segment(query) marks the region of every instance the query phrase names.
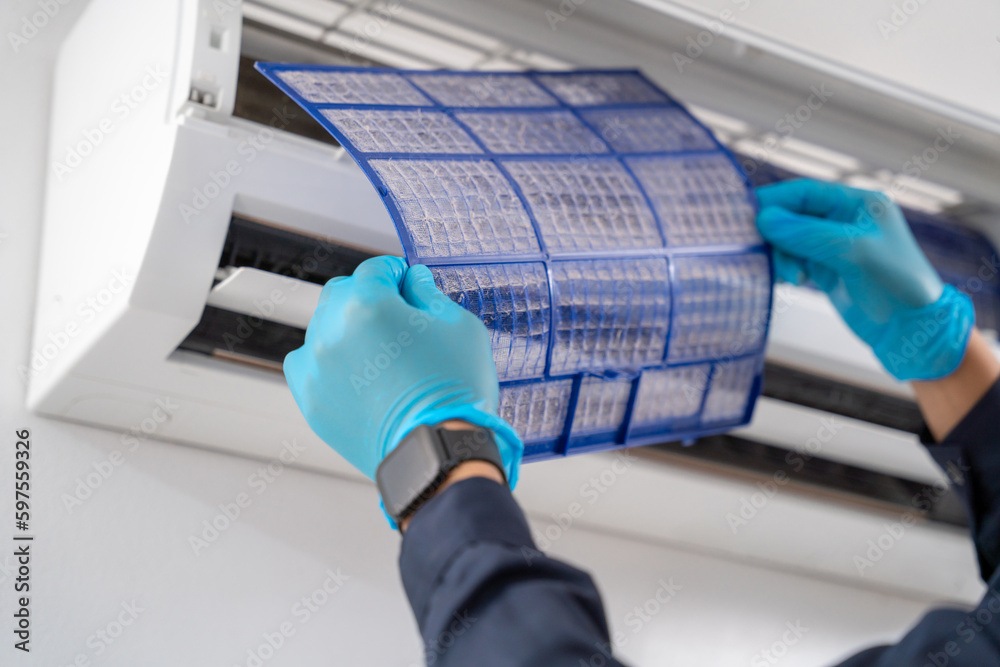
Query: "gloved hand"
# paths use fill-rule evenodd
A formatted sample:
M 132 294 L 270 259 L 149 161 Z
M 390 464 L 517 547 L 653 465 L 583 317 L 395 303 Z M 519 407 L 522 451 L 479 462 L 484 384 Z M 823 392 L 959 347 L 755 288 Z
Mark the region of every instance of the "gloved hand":
M 951 374 L 961 362 L 974 324 L 974 310 L 970 298 L 950 285 L 945 285 L 918 246 L 899 207 L 884 195 L 832 183 L 804 180 L 764 186 L 756 190 L 761 209 L 756 223 L 763 237 L 773 245 L 776 276 L 797 285 L 810 279 L 825 291 L 850 328 L 872 348 L 886 369 L 899 380 L 932 380 Z
M 303 346 L 287 354 L 283 370 L 295 401 L 316 434 L 368 477 L 373 479 L 378 465 L 412 428 L 422 424 L 432 425 L 455 418 L 494 430 L 511 489 L 516 483 L 524 445 L 510 425 L 497 416 L 498 381 L 488 333 L 482 321 L 438 291 L 429 268 L 420 264 L 409 268 L 402 258 L 383 256 L 364 261 L 351 276 L 331 279 L 323 288 L 317 308 L 308 327 Z

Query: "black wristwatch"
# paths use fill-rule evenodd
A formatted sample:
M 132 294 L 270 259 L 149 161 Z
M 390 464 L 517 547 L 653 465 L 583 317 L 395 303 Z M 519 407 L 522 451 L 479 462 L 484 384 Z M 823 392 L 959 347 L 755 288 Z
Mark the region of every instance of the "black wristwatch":
M 463 429 L 446 429 L 439 426 L 420 425 L 407 434 L 397 447 L 386 456 L 377 468 L 375 478 L 386 512 L 398 524 L 434 494 L 444 481 L 450 471 L 463 462 L 473 460 L 487 461 L 497 466 L 506 479 L 503 462 L 493 432 L 488 429 L 471 425 Z

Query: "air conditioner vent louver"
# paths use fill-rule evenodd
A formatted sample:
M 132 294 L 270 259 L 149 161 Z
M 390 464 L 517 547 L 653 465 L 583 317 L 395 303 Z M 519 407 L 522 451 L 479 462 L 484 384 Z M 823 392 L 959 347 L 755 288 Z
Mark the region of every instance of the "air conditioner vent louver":
M 219 262 L 221 276 L 231 276 L 237 271 L 249 269 L 286 278 L 277 285 L 288 285 L 281 298 L 286 307 L 294 295 L 306 300 L 314 298 L 318 288 L 304 289 L 307 284 L 323 285 L 333 277 L 351 275 L 357 266 L 373 253 L 240 217 L 233 216 Z M 211 295 L 210 302 L 205 308 L 198 324 L 180 345 L 179 349 L 201 353 L 278 370 L 287 352 L 302 345 L 304 338 L 304 322 L 298 321 L 303 326 L 295 326 L 268 310 L 281 304 L 262 306 L 251 299 L 240 312 L 213 305 Z M 265 291 L 258 299 L 269 298 Z M 216 286 L 221 282 L 217 277 Z
M 924 424 L 918 407 L 913 401 L 805 372 L 777 364 L 768 361 L 765 366 L 762 395 L 789 403 L 844 416 L 910 433 L 918 434 L 922 432 Z
M 220 357 L 232 361 L 238 361 L 279 371 L 285 355 L 303 344 L 305 332 L 301 329 L 267 320 L 251 321 L 247 315 L 207 305 L 199 323 L 180 345 L 179 349 Z
M 322 285 L 334 277 L 351 275 L 358 265 L 376 254 L 323 239 L 312 237 L 234 215 L 231 222 L 219 264 L 220 268 L 250 267 L 293 278 Z

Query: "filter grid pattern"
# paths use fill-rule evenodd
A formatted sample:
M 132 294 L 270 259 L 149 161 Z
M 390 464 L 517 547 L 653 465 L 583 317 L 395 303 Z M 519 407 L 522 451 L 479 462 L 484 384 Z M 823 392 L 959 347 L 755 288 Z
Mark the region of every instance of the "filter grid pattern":
M 436 267 L 432 269 L 436 283 L 442 292 L 480 318 L 490 332 L 495 363 L 501 380 L 540 377 L 544 370 L 549 341 L 550 309 L 548 282 L 544 264 L 540 263 L 498 264 Z
M 294 89 L 307 102 L 324 104 L 423 105 L 432 105 L 431 101 L 400 75 L 392 72 L 379 72 L 373 73 L 347 70 L 341 71 L 326 69 L 302 69 L 300 70 L 278 70 L 274 73 L 285 83 Z
M 709 133 L 680 107 L 654 109 L 616 109 L 583 111 L 582 115 L 617 152 L 624 153 L 646 153 L 713 150 L 715 145 Z
M 736 161 L 686 109 L 636 70 L 548 72 L 461 72 L 257 63 L 257 68 L 330 132 L 370 179 L 394 220 L 408 263 L 428 265 L 440 290 L 482 320 L 489 334 L 500 386 L 498 414 L 515 428 L 526 444 L 526 460 L 671 439 L 691 439 L 748 422 L 759 390 L 772 289 L 772 260 L 754 225 L 756 201 Z
M 482 108 L 505 107 L 550 107 L 559 105 L 557 100 L 529 78 L 517 75 L 506 75 L 491 73 L 479 74 L 463 73 L 449 74 L 430 73 L 426 74 L 411 74 L 410 79 L 428 95 L 445 107 L 477 107 Z
M 551 374 L 561 375 L 584 370 L 635 369 L 657 364 L 663 357 L 669 321 L 670 302 L 666 261 L 662 259 L 621 259 L 617 260 L 585 260 L 552 262 L 551 267 L 555 308 L 554 333 Z
M 638 186 L 619 161 L 611 159 L 584 161 L 507 161 L 502 164 L 518 185 L 538 223 L 544 241 L 553 254 L 573 252 L 648 248 L 662 246 L 662 241 L 653 214 Z
M 715 367 L 715 371 L 705 403 L 702 419 L 705 424 L 716 422 L 732 422 L 742 419 L 757 375 L 758 360 L 751 358 L 737 361 L 719 363 Z
M 608 147 L 570 111 L 550 111 L 504 112 L 460 112 L 455 115 L 483 144 L 488 151 L 500 154 L 568 154 L 585 155 L 593 153 L 609 153 Z
M 746 188 L 726 156 L 715 154 L 702 156 L 690 156 L 685 159 L 670 157 L 630 158 L 626 162 L 649 197 L 662 224 L 668 245 L 677 247 L 736 244 L 747 246 L 761 244 L 762 240 L 755 226 L 755 210 L 746 197 Z
M 669 102 L 669 98 L 637 73 L 569 73 L 565 74 L 537 74 L 537 79 L 569 107 L 584 107 L 598 105 L 655 103 Z
M 704 394 L 712 368 L 709 363 L 671 368 L 654 369 L 643 371 L 636 400 L 632 421 L 633 426 L 644 426 L 697 417 L 702 404 Z
M 501 385 L 498 414 L 513 427 L 526 442 L 557 438 L 562 434 L 569 411 L 572 380 L 546 381 L 527 384 Z
M 576 402 L 572 425 L 572 433 L 577 435 L 615 431 L 622 427 L 633 382 L 628 379 L 610 379 L 589 376 L 582 379 L 579 394 Z
M 439 111 L 420 109 L 385 110 L 377 109 L 325 109 L 321 112 L 326 119 L 338 126 L 357 150 L 366 153 L 389 153 L 458 154 L 479 153 L 483 152 L 470 136 L 448 115 Z
M 392 192 L 400 215 L 410 234 L 415 252 L 422 258 L 531 254 L 540 252 L 540 247 L 528 214 L 514 190 L 495 164 L 484 160 L 372 160 L 370 165 Z
M 762 345 L 768 318 L 771 282 L 767 257 L 762 253 L 744 255 L 715 257 L 707 256 L 682 257 L 675 259 L 675 309 L 668 361 L 688 361 L 737 357 L 756 352 Z

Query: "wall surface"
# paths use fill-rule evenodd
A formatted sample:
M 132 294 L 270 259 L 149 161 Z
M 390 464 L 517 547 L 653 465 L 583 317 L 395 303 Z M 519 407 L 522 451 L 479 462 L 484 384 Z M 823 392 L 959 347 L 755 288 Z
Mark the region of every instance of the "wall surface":
M 321 665 L 382 666 L 420 664 L 418 637 L 395 570 L 399 539 L 383 524 L 373 487 L 356 481 L 287 468 L 269 477 L 261 462 L 154 440 L 143 441 L 119 458 L 112 453 L 123 450 L 122 434 L 41 418 L 23 409 L 25 388 L 15 369 L 28 358 L 38 257 L 51 63 L 55 47 L 86 1 L 46 2 L 19 0 L 0 8 L 0 128 L 0 447 L 0 663 L 7 665 Z M 677 544 L 595 529 L 582 522 L 554 540 L 551 551 L 594 573 L 601 587 L 623 657 L 637 665 L 824 665 L 862 646 L 898 637 L 932 603 L 930 597 L 899 591 L 877 591 L 831 579 L 795 572 Z M 31 653 L 13 650 L 13 471 L 15 430 L 30 429 L 32 442 Z M 529 504 L 548 479 L 579 473 L 556 462 L 526 471 L 524 497 Z M 8 39 L 44 4 L 56 7 L 55 16 L 23 44 Z M 295 631 L 273 652 L 266 643 L 284 624 Z M 251 500 L 235 520 L 222 518 L 241 493 Z M 66 502 L 89 475 L 95 488 L 80 502 Z M 658 508 L 664 514 L 697 514 L 694 507 L 679 504 Z M 801 527 L 787 524 L 775 538 L 794 541 Z M 901 543 L 894 556 L 916 556 L 916 544 Z M 552 523 L 548 511 L 534 514 L 539 530 Z M 952 565 L 970 568 L 972 554 L 966 553 Z M 664 605 L 664 585 L 677 593 Z M 612 493 L 627 494 L 625 483 Z

